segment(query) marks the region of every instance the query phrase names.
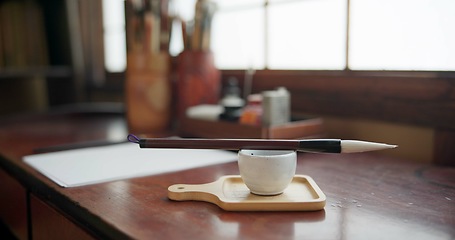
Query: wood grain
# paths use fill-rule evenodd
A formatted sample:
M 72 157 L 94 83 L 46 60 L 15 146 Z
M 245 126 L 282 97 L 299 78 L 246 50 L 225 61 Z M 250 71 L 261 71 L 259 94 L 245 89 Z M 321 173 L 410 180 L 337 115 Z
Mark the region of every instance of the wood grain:
M 243 181 L 240 175 L 228 175 L 222 177 L 215 181 L 210 183 L 196 184 L 177 184 L 171 185 L 168 189 L 168 198 L 177 201 L 203 201 L 212 203 L 227 211 L 315 211 L 324 209 L 326 201 L 326 197 L 311 177 L 304 175 L 295 175 L 292 181 L 282 194 L 267 196 L 261 196 L 250 193 L 250 191 Z
M 31 214 L 32 232 L 32 239 L 70 239 L 87 240 L 91 240 L 95 239 L 84 230 L 72 222 L 66 217 L 50 207 L 50 206 L 40 200 L 36 196 L 31 196 L 30 201 Z
M 200 202 L 174 202 L 167 198 L 167 188 L 175 183 L 196 184 L 211 182 L 222 176 L 239 174 L 237 163 L 233 162 L 171 173 L 71 188 L 60 188 L 53 182 L 22 162 L 22 156 L 33 153 L 33 149 L 52 145 L 83 141 L 106 140 L 113 128 L 126 128 L 121 125 L 109 125 L 114 122 L 124 121 L 122 116 L 108 115 L 69 115 L 42 116 L 38 118 L 28 117 L 20 120 L 1 122 L 0 127 L 0 166 L 40 200 L 41 204 L 54 210 L 59 217 L 64 216 L 72 224 L 102 239 L 272 239 L 318 238 L 323 239 L 366 239 L 370 238 L 393 239 L 455 239 L 455 211 L 453 203 L 455 196 L 455 169 L 427 164 L 419 164 L 371 153 L 349 154 L 299 154 L 296 174 L 310 175 L 328 198 L 323 211 L 309 212 L 227 212 L 210 203 Z M 44 211 L 37 216 L 46 216 L 49 211 Z
M 4 224 L 9 225 L 11 232 L 19 239 L 28 239 L 27 207 L 26 193 L 26 189 L 16 180 L 12 177 L 6 172 L 2 169 L 0 169 L 0 219 Z
M 435 133 L 435 150 L 434 152 L 435 154 L 434 158 L 437 164 L 448 166 L 455 167 L 455 134 L 455 130 L 439 129 L 437 129 Z

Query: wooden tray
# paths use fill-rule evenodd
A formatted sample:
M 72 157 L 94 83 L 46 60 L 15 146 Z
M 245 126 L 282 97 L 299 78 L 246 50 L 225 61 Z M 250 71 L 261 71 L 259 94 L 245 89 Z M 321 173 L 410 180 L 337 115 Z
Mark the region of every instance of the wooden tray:
M 250 193 L 250 192 L 239 175 L 231 175 L 221 177 L 215 182 L 204 184 L 177 184 L 173 185 L 168 188 L 168 195 L 169 199 L 177 201 L 185 201 L 189 200 L 210 202 L 217 205 L 224 210 L 233 211 L 313 211 L 323 209 L 326 203 L 326 196 L 317 185 L 311 177 L 304 175 L 296 175 L 291 183 L 282 194 L 273 196 L 261 196 Z
M 179 131 L 179 136 L 188 137 L 217 138 L 252 138 L 275 139 L 289 139 L 312 138 L 316 138 L 324 136 L 325 132 L 324 131 L 322 118 L 313 118 L 304 120 L 294 121 L 286 124 L 268 127 L 255 126 L 224 121 L 211 121 L 188 118 L 184 118 L 180 120 Z

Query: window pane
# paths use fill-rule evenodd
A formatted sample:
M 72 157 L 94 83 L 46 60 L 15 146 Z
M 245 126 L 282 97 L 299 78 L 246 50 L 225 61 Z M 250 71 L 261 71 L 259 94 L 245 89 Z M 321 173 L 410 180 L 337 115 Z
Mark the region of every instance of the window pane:
M 265 47 L 264 42 L 264 7 L 250 7 L 239 10 L 233 11 L 224 11 L 221 7 L 214 17 L 212 27 L 212 35 L 211 48 L 215 55 L 215 63 L 218 68 L 223 69 L 243 69 L 252 67 L 258 69 L 264 68 L 264 51 Z
M 349 68 L 357 70 L 455 70 L 455 1 L 451 0 L 351 0 L 351 21 L 349 53 L 350 57 Z
M 217 3 L 218 8 L 223 11 L 232 11 L 241 9 L 245 9 L 253 7 L 263 6 L 265 2 L 265 0 L 212 0 L 212 1 Z
M 292 1 L 281 3 L 276 3 L 272 2 L 269 7 L 269 26 L 268 33 L 269 41 L 267 62 L 270 69 L 332 69 L 336 70 L 345 68 L 346 44 L 346 0 L 315 0 L 311 1 Z
M 103 13 L 104 41 L 105 49 L 104 53 L 105 65 L 107 71 L 112 72 L 123 72 L 126 68 L 126 51 L 125 28 L 124 1 L 120 0 L 103 0 Z
M 126 67 L 126 45 L 125 32 L 120 32 L 115 33 L 105 34 L 104 38 L 105 50 L 105 67 L 108 72 L 121 72 L 125 71 Z
M 195 6 L 196 0 L 171 0 L 170 3 L 169 7 L 169 11 L 171 15 L 179 16 L 181 18 L 185 21 L 189 21 L 193 19 L 194 17 Z

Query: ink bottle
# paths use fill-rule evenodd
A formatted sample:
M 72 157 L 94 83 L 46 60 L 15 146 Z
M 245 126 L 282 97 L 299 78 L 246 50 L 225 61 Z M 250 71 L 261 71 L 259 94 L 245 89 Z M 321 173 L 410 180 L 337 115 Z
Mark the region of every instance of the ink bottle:
M 262 96 L 259 94 L 253 94 L 249 96 L 248 97 L 247 105 L 244 108 L 241 115 L 239 123 L 243 124 L 254 125 L 261 125 L 262 121 Z
M 236 78 L 230 78 L 226 87 L 225 88 L 224 95 L 220 102 L 220 103 L 223 108 L 223 113 L 220 114 L 219 119 L 221 120 L 237 122 L 240 117 L 242 108 L 244 107 L 244 100 L 240 96 L 240 90 L 238 86 L 238 82 Z

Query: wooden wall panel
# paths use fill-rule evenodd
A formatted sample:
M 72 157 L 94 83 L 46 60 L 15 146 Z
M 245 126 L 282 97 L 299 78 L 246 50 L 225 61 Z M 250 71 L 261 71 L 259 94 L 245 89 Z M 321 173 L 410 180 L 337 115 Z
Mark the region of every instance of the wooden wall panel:
M 28 239 L 27 220 L 27 202 L 26 198 L 27 194 L 25 189 L 22 185 L 9 175 L 2 169 L 0 169 L 0 218 L 2 222 L 8 226 L 13 234 L 19 239 Z
M 355 117 L 431 127 L 439 127 L 451 129 L 455 129 L 455 76 L 432 73 L 408 73 L 346 72 L 278 71 L 261 70 L 256 72 L 253 78 L 253 92 L 259 92 L 272 89 L 278 86 L 286 86 L 291 93 L 292 99 L 292 107 L 294 112 L 302 112 L 349 117 Z M 225 80 L 232 75 L 240 80 L 243 79 L 244 72 L 232 70 L 222 72 Z
M 33 195 L 31 195 L 30 200 L 32 232 L 32 239 L 36 240 L 63 239 L 67 239 L 90 240 L 94 239 L 91 235 L 57 211 Z
M 451 130 L 449 130 L 437 129 L 435 133 L 435 154 L 434 158 L 436 163 L 440 165 L 450 166 L 455 167 L 455 131 Z

